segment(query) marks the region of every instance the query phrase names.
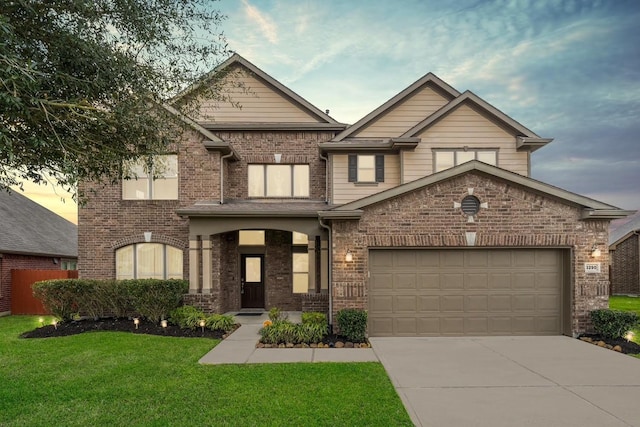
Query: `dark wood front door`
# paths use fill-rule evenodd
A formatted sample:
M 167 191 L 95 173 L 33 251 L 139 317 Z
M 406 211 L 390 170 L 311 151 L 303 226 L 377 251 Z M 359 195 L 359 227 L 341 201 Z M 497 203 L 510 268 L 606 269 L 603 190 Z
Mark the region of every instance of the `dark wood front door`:
M 264 255 L 241 255 L 241 308 L 264 308 Z

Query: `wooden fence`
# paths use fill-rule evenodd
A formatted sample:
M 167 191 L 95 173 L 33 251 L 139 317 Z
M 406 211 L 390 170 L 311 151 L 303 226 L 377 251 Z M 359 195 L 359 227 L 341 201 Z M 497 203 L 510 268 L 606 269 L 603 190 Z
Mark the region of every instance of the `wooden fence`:
M 11 314 L 27 314 L 31 315 L 42 314 L 49 314 L 44 308 L 40 300 L 36 299 L 33 295 L 32 288 L 33 283 L 44 280 L 55 279 L 74 278 L 78 278 L 78 270 L 25 270 L 13 269 L 11 272 Z

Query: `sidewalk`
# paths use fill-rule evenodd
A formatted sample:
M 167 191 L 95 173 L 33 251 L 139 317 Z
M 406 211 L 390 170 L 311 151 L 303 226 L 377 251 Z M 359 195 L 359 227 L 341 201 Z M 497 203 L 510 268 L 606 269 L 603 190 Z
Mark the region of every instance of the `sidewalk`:
M 268 313 L 263 313 L 258 316 L 246 316 L 229 313 L 235 315 L 236 321 L 242 325 L 227 338 L 221 342 L 199 360 L 199 364 L 243 364 L 276 363 L 319 362 L 375 362 L 379 361 L 372 349 L 368 348 L 337 349 L 333 348 L 314 349 L 310 348 L 268 349 L 254 347 L 259 339 L 258 331 L 262 326 L 262 322 L 268 318 Z M 300 312 L 289 312 L 289 318 L 295 322 L 300 322 Z

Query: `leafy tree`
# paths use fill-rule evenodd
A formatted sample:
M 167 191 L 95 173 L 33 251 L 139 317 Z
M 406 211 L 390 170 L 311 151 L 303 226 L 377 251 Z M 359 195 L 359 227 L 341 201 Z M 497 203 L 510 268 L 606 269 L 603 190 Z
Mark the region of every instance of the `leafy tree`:
M 212 68 L 220 56 L 227 53 L 225 39 L 219 28 L 224 16 L 212 8 L 208 0 L 3 0 L 0 4 L 0 190 L 27 180 L 38 183 L 45 182 L 47 173 L 66 189 L 73 191 L 78 180 L 117 180 L 121 175 L 123 161 L 162 152 L 182 131 L 181 120 L 161 106 L 163 101 L 196 81 L 203 72 Z M 209 97 L 220 96 L 219 89 L 214 85 L 200 85 L 197 93 Z M 183 112 L 196 107 L 197 95 L 180 100 Z

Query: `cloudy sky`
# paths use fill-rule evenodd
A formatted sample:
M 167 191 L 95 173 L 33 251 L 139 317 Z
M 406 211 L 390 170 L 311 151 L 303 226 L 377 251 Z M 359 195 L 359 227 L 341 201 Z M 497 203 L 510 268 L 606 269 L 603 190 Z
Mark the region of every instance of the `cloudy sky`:
M 455 0 L 350 0 L 222 0 L 215 5 L 228 16 L 223 25 L 230 47 L 322 110 L 329 109 L 336 120 L 352 124 L 428 72 L 433 72 L 461 92 L 470 90 L 541 136 L 556 139 L 532 156 L 533 178 L 627 209 L 640 209 L 640 0 Z

